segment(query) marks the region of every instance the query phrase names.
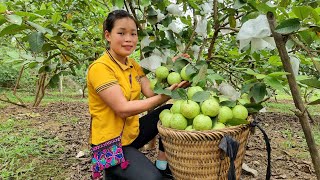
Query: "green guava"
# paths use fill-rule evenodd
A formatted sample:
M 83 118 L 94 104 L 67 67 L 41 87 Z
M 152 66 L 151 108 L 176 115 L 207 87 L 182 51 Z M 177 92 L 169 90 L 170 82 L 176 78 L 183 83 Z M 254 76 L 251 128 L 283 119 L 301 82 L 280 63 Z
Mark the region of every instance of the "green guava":
M 163 109 L 159 115 L 159 118 L 160 120 L 163 119 L 163 116 L 168 113 L 170 113 L 172 112 L 168 109 L 164 109 L 164 111 Z
M 156 70 L 155 72 L 156 78 L 162 80 L 162 79 L 166 79 L 169 74 L 169 71 L 167 67 L 163 66 L 159 66 Z
M 180 113 L 181 103 L 182 105 L 183 100 L 179 100 L 175 101 L 170 109 L 172 113 Z
M 195 117 L 199 114 L 200 114 L 200 106 L 194 101 L 190 100 L 186 100 L 182 102 L 180 106 L 180 113 L 185 117 L 189 119 L 193 119 Z
M 187 125 L 187 120 L 183 115 L 179 113 L 174 113 L 176 114 L 173 114 L 171 119 L 170 126 L 171 128 L 176 129 L 182 130 L 186 129 Z
M 173 115 L 173 114 L 169 112 L 170 113 L 165 113 L 162 117 L 161 119 L 160 117 L 160 120 L 163 126 L 169 128 L 171 127 L 171 123 Z
M 196 116 L 193 121 L 193 128 L 196 130 L 200 130 L 198 131 L 205 130 L 210 130 L 212 127 L 212 121 L 210 117 L 202 114 L 200 114 Z
M 226 127 L 223 123 L 219 122 L 216 122 L 213 126 L 212 130 L 213 128 L 213 130 L 222 129 Z
M 206 100 L 201 104 L 201 110 L 202 114 L 212 117 L 217 116 L 219 114 L 220 106 L 218 102 L 216 101 L 218 100 L 212 99 L 211 98 Z
M 190 126 L 187 126 L 185 130 L 188 131 L 195 131 L 195 130 L 192 125 L 188 125 Z
M 186 81 L 189 81 L 191 77 L 191 75 L 188 76 L 186 73 L 187 66 L 189 65 L 189 64 L 185 66 L 184 66 L 181 71 L 180 74 L 182 79 Z
M 243 120 L 247 119 L 248 115 L 248 111 L 247 108 L 242 105 L 236 105 L 236 106 L 232 108 L 233 118 L 237 119 L 241 119 Z
M 225 123 L 229 120 L 233 118 L 233 114 L 232 110 L 228 107 L 227 106 L 223 106 L 221 107 L 220 108 L 219 113 L 217 117 L 218 121 L 218 122 Z
M 153 91 L 155 87 L 156 82 L 157 84 L 157 79 L 150 79 L 150 87 Z
M 167 81 L 169 84 L 170 85 L 176 84 L 181 82 L 181 78 L 179 73 L 175 72 L 171 72 L 167 77 Z
M 193 87 L 189 87 L 187 91 L 187 93 L 188 99 L 192 100 L 192 96 L 197 92 L 202 91 L 204 90 L 199 86 L 191 86 Z

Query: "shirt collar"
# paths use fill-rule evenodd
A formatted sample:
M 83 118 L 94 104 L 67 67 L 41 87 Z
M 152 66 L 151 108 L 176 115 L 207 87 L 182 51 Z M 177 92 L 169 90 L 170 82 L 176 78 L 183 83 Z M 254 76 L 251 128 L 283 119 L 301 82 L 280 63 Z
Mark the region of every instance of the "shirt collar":
M 105 54 L 110 58 L 108 59 L 110 59 L 117 64 L 118 64 L 118 65 L 122 70 L 126 70 L 133 67 L 133 65 L 130 59 L 131 58 L 127 58 L 127 60 L 126 65 L 117 60 L 116 58 L 110 57 L 111 55 L 107 50 Z

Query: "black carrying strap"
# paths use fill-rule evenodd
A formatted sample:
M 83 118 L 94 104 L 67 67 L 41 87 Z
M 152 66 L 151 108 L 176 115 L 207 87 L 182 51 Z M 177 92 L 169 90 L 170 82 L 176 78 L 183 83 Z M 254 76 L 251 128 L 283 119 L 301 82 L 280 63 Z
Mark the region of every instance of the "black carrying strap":
M 257 115 L 253 122 L 250 123 L 250 126 L 253 127 L 258 127 L 262 133 L 266 144 L 267 154 L 267 165 L 266 180 L 270 180 L 271 176 L 271 148 L 269 139 L 266 133 L 258 123 L 260 122 L 256 119 L 258 119 Z
M 228 180 L 236 180 L 235 166 L 234 162 L 237 156 L 238 149 L 239 147 L 239 143 L 230 136 L 229 135 L 225 135 L 227 136 L 224 136 L 219 145 L 219 148 L 223 150 L 227 155 L 230 159 L 230 164 L 228 174 Z
M 223 150 L 230 159 L 230 165 L 228 173 L 228 180 L 236 180 L 236 173 L 234 161 L 237 155 L 238 150 L 239 146 L 239 143 L 230 136 L 229 135 L 225 135 L 227 136 L 224 136 L 219 145 L 219 148 Z M 254 121 L 250 123 L 250 126 L 253 127 L 258 127 L 263 134 L 266 145 L 267 153 L 267 165 L 266 180 L 270 180 L 271 174 L 271 148 L 269 139 L 266 133 L 261 127 L 258 123 L 257 118 L 258 120 L 257 116 Z

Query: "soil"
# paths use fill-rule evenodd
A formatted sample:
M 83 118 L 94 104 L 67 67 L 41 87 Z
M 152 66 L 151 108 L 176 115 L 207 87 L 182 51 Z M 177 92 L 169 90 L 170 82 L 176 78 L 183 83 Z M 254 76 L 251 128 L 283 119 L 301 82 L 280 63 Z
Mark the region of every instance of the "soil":
M 53 138 L 57 137 L 66 142 L 65 153 L 57 159 L 64 165 L 60 169 L 67 169 L 69 174 L 68 179 L 76 180 L 83 179 L 90 179 L 90 158 L 88 152 L 88 136 L 90 121 L 87 104 L 79 102 L 59 102 L 52 103 L 35 108 L 31 108 L 27 109 L 12 105 L 10 105 L 0 110 L 0 119 L 5 119 L 13 117 L 31 121 L 31 126 L 38 128 L 47 132 L 47 138 Z M 266 132 L 270 140 L 272 150 L 271 155 L 272 175 L 272 179 L 296 179 L 315 180 L 316 178 L 312 165 L 311 159 L 308 153 L 307 146 L 298 120 L 295 116 L 285 114 L 268 112 L 259 115 L 261 120 L 260 125 Z M 243 171 L 241 178 L 245 180 L 260 179 L 265 179 L 267 164 L 267 153 L 262 133 L 257 128 L 254 133 L 249 137 L 244 162 L 251 168 L 257 170 L 258 174 L 255 178 L 251 173 Z M 141 149 L 151 161 L 155 161 L 156 149 L 147 150 Z M 85 152 L 85 155 L 79 158 L 75 158 L 80 151 Z M 320 123 L 320 117 L 313 118 Z M 53 176 L 47 179 L 56 179 Z

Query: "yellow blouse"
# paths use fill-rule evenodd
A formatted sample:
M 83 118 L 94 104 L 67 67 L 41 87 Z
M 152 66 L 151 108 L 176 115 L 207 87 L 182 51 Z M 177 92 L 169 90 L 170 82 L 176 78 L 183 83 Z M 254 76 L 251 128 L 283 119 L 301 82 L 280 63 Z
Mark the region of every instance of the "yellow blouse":
M 115 114 L 115 112 L 102 100 L 97 93 L 116 84 L 120 85 L 121 89 L 127 100 L 136 100 L 140 99 L 141 89 L 140 78 L 145 75 L 140 65 L 130 58 L 128 58 L 126 66 L 123 64 L 116 60 L 109 57 L 108 53 L 106 53 L 89 66 L 87 77 L 87 82 L 89 102 L 89 110 L 92 118 L 91 135 L 90 143 L 96 145 L 119 136 L 123 127 L 125 119 L 123 119 Z M 124 130 L 122 136 L 122 145 L 128 145 L 139 135 L 139 115 L 136 115 L 126 118 Z

